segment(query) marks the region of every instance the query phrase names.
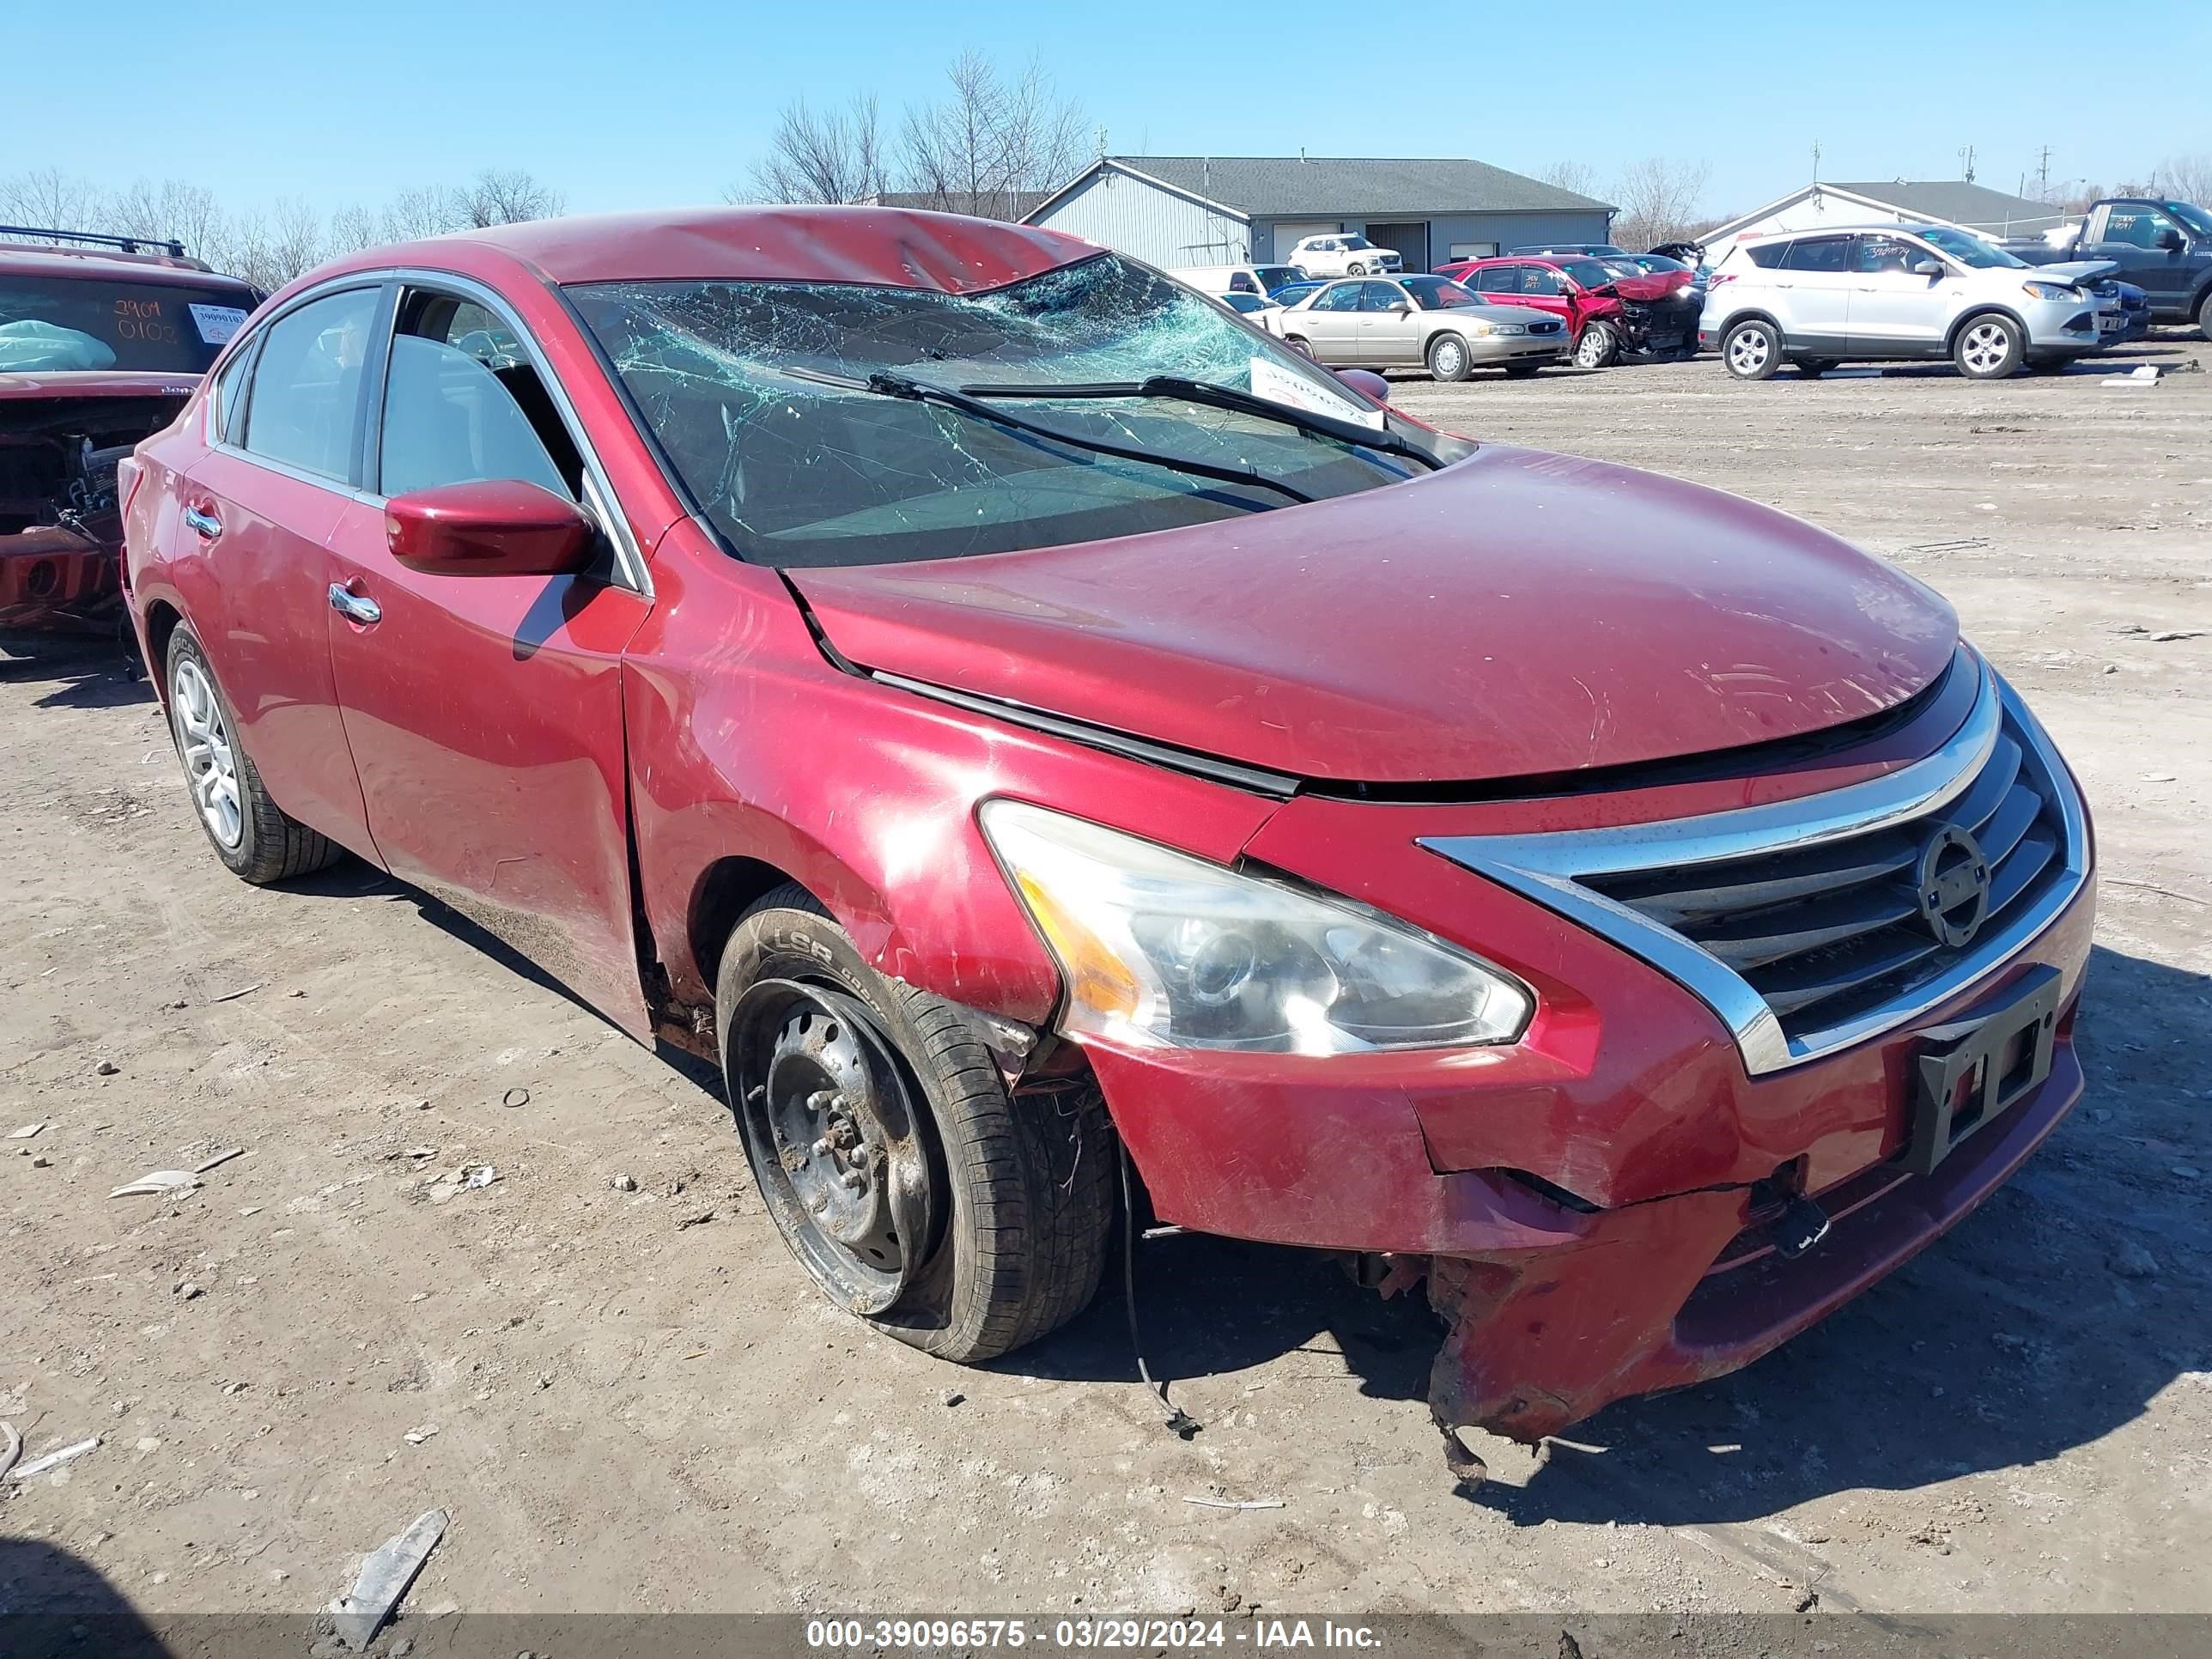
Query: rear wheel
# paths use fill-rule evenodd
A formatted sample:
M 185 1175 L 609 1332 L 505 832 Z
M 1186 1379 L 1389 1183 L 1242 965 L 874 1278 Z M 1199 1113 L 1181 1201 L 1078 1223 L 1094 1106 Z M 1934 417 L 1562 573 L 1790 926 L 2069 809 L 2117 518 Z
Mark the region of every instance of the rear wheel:
M 1071 1083 L 1063 1093 L 1010 1097 L 991 1053 L 955 1006 L 877 973 L 811 895 L 793 884 L 768 895 L 737 924 L 721 958 L 715 995 L 725 1077 L 744 1148 L 763 1199 L 793 1253 L 831 1300 L 895 1338 L 947 1359 L 972 1363 L 1003 1354 L 1056 1329 L 1087 1305 L 1099 1284 L 1111 1224 L 1115 1145 L 1095 1085 Z
M 1504 371 L 1509 379 L 1525 379 L 1533 378 L 1540 373 L 1542 364 L 1508 364 Z
M 1427 366 L 1433 379 L 1440 382 L 1461 382 L 1468 377 L 1471 363 L 1468 350 L 1463 340 L 1455 334 L 1440 333 L 1431 340 L 1427 351 Z
M 1730 374 L 1741 380 L 1763 380 L 1775 374 L 1782 361 L 1782 340 L 1774 325 L 1762 319 L 1750 319 L 1737 324 L 1729 331 L 1723 341 L 1722 356 Z
M 1953 358 L 1960 373 L 1968 378 L 1986 380 L 2008 377 L 2019 368 L 2025 355 L 2026 341 L 2022 329 L 2008 317 L 1996 313 L 1984 313 L 1968 319 L 1954 343 Z
M 199 822 L 219 860 L 241 878 L 259 885 L 319 871 L 338 860 L 343 849 L 283 812 L 270 798 L 249 756 L 238 738 L 236 720 L 196 639 L 186 627 L 179 626 L 170 636 L 166 661 L 170 726 Z
M 1806 378 L 1817 379 L 1838 366 L 1838 360 L 1829 358 L 1800 358 L 1794 361 L 1798 372 Z
M 1608 324 L 1594 321 L 1585 327 L 1577 340 L 1572 359 L 1576 367 L 1587 369 L 1602 368 L 1614 362 L 1619 352 L 1618 337 Z

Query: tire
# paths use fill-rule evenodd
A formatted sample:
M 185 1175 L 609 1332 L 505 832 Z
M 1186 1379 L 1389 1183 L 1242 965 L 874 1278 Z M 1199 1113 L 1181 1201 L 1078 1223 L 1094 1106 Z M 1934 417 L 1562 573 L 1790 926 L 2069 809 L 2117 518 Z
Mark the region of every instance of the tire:
M 1594 321 L 1587 325 L 1577 337 L 1572 354 L 1574 367 L 1586 369 L 1596 369 L 1610 366 L 1617 361 L 1620 354 L 1619 337 L 1608 324 Z
M 1292 335 L 1285 337 L 1285 343 L 1292 349 L 1311 361 L 1317 361 L 1309 342 L 1303 337 Z
M 1006 1354 L 1061 1327 L 1089 1304 L 1099 1285 L 1112 1229 L 1117 1149 L 1100 1097 L 1088 1082 L 1055 1096 L 1010 1097 L 992 1054 L 956 1006 L 875 972 L 811 894 L 793 883 L 772 891 L 746 912 L 732 932 L 717 974 L 716 1009 L 730 1103 L 756 1182 L 787 1245 L 829 1297 L 888 1335 L 943 1358 L 969 1364 Z M 878 1200 L 864 1181 L 847 1185 L 904 1217 L 928 1213 L 918 1243 L 901 1244 L 895 1275 L 836 1257 L 841 1248 L 798 1200 L 809 1160 L 773 1127 L 786 1065 L 806 1075 L 790 1018 L 774 1000 L 792 985 L 870 1024 L 902 1094 L 874 1128 L 911 1114 L 912 1163 L 891 1163 Z M 891 1197 L 902 1170 L 927 1182 L 926 1197 Z M 854 1092 L 848 1089 L 828 1105 L 825 1142 Z
M 1468 378 L 1471 367 L 1470 355 L 1464 340 L 1455 334 L 1445 332 L 1437 334 L 1430 343 L 1426 354 L 1427 367 L 1432 379 L 1441 383 L 1455 383 L 1463 381 Z
M 2201 337 L 2212 342 L 2212 289 L 2199 298 L 2196 311 L 2196 326 Z
M 1540 371 L 1542 364 L 1510 364 L 1505 366 L 1504 372 L 1508 379 L 1522 380 L 1534 378 Z
M 1999 313 L 1980 313 L 1967 319 L 1954 341 L 1952 357 L 1961 375 L 1975 380 L 1992 380 L 2008 377 L 2021 368 L 2027 345 L 2024 330 L 2009 318 Z
M 1838 360 L 1829 358 L 1802 358 L 1794 360 L 1795 366 L 1801 375 L 1809 379 L 1817 379 L 1838 366 Z
M 238 722 L 193 634 L 180 624 L 170 636 L 165 668 L 170 730 L 192 796 L 196 817 L 216 855 L 233 873 L 254 884 L 265 884 L 324 870 L 343 855 L 343 848 L 289 817 L 271 800 L 244 745 L 237 739 Z M 205 750 L 204 762 L 193 752 Z
M 1732 326 L 1723 338 L 1721 352 L 1723 362 L 1731 374 L 1739 380 L 1756 381 L 1772 378 L 1783 360 L 1783 342 L 1778 328 L 1765 319 L 1748 319 Z
M 1367 267 L 1364 262 L 1356 260 L 1348 263 L 1346 269 L 1346 275 L 1352 276 L 1360 276 L 1367 274 Z

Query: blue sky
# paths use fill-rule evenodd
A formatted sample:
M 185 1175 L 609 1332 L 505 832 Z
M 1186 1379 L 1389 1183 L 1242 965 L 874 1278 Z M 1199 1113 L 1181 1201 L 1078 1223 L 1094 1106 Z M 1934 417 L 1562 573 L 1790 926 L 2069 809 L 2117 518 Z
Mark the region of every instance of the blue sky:
M 302 195 L 325 206 L 376 203 L 406 185 L 458 182 L 483 166 L 527 167 L 584 210 L 712 201 L 748 169 L 781 104 L 800 91 L 818 102 L 872 88 L 889 112 L 936 93 L 954 52 L 979 46 L 1012 66 L 1036 52 L 1120 153 L 1469 155 L 1525 172 L 1576 159 L 1607 178 L 1622 162 L 1656 154 L 1711 163 L 1710 210 L 1747 210 L 1805 180 L 1816 141 L 1827 179 L 1958 177 L 1960 148 L 1974 145 L 1981 183 L 2011 190 L 2050 144 L 2053 178 L 2133 176 L 2173 154 L 2212 151 L 2211 7 L 2175 0 L 2104 6 L 2028 0 L 1811 6 L 1717 0 L 1547 7 L 1117 0 L 1117 4 L 679 3 L 385 0 L 371 4 L 102 1 L 95 22 L 77 8 L 26 3 L 9 25 L 8 85 L 0 100 L 0 173 L 52 165 L 110 184 L 175 176 L 213 188 L 232 206 Z M 2100 35 L 2125 30 L 2109 63 L 2097 55 Z

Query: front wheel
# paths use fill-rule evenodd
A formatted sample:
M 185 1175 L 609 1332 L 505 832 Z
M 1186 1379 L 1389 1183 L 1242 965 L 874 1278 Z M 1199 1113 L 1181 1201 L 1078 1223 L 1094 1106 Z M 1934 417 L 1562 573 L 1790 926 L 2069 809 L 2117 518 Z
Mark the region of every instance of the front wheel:
M 1995 313 L 1980 315 L 1969 320 L 1954 342 L 1953 356 L 1959 371 L 1968 379 L 1986 380 L 2008 377 L 2020 368 L 2025 354 L 2026 343 L 2022 329 L 2008 317 Z
M 1433 379 L 1439 382 L 1461 382 L 1468 377 L 1470 366 L 1469 352 L 1463 340 L 1453 334 L 1439 334 L 1431 341 L 1427 352 L 1427 366 Z
M 1364 262 L 1354 260 L 1347 264 L 1346 272 L 1348 276 L 1357 276 L 1365 275 L 1368 268 Z
M 1536 376 L 1540 371 L 1541 364 L 1510 364 L 1505 367 L 1504 373 L 1509 379 L 1528 379 Z
M 1110 1231 L 1116 1146 L 1095 1085 L 1071 1079 L 1061 1090 L 1010 1095 L 990 1050 L 957 1006 L 875 971 L 811 895 L 791 884 L 763 898 L 732 930 L 717 972 L 716 1009 L 727 1093 L 757 1187 L 788 1248 L 831 1300 L 896 1339 L 951 1361 L 990 1359 L 1043 1336 L 1079 1314 L 1097 1290 Z
M 324 869 L 343 856 L 343 849 L 283 811 L 270 797 L 238 736 L 236 720 L 194 635 L 180 624 L 170 636 L 166 659 L 169 724 L 201 827 L 220 860 L 235 874 L 254 884 L 264 884 Z
M 1732 376 L 1745 380 L 1763 380 L 1774 375 L 1782 360 L 1782 343 L 1775 325 L 1763 319 L 1751 319 L 1736 325 L 1726 334 L 1723 347 L 1723 359 Z
M 1315 360 L 1315 355 L 1310 343 L 1302 337 L 1286 336 L 1285 343 L 1293 350 L 1310 360 Z
M 2196 325 L 2201 337 L 2212 342 L 2212 289 L 2200 298 L 2196 313 Z M 2148 334 L 2147 325 L 2142 331 L 2143 336 Z
M 1619 354 L 1618 337 L 1609 325 L 1601 322 L 1593 322 L 1584 328 L 1576 343 L 1572 360 L 1576 367 L 1586 369 L 1603 368 L 1612 363 Z

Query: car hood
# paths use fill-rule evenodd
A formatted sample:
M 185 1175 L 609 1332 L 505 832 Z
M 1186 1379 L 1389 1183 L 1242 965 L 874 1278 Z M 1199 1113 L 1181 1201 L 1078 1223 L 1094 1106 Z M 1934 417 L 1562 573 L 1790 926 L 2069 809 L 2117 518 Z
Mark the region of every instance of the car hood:
M 1486 304 L 1479 307 L 1453 307 L 1435 314 L 1445 317 L 1459 316 L 1502 324 L 1528 325 L 1538 322 L 1556 322 L 1559 320 L 1555 314 L 1538 308 L 1516 304 Z
M 1801 734 L 1880 712 L 1929 684 L 1955 651 L 1955 615 L 1926 586 L 1813 526 L 1742 498 L 1609 464 L 1497 447 L 1432 475 L 1347 497 L 1107 542 L 959 560 L 787 571 L 833 648 L 854 664 L 1300 778 L 1402 784 L 1503 779 L 1674 757 Z
M 100 370 L 58 372 L 39 371 L 0 373 L 0 401 L 33 398 L 190 396 L 203 377 L 189 371 L 166 372 Z
M 1648 276 L 1617 278 L 1613 285 L 1620 298 L 1642 301 L 1651 301 L 1665 299 L 1682 284 L 1675 275 Z
M 2085 260 L 2050 264 L 2033 267 L 2026 273 L 2024 279 L 2057 279 L 2063 282 L 2078 284 L 2094 281 L 2118 271 L 2121 268 L 2117 262 L 2107 260 Z

